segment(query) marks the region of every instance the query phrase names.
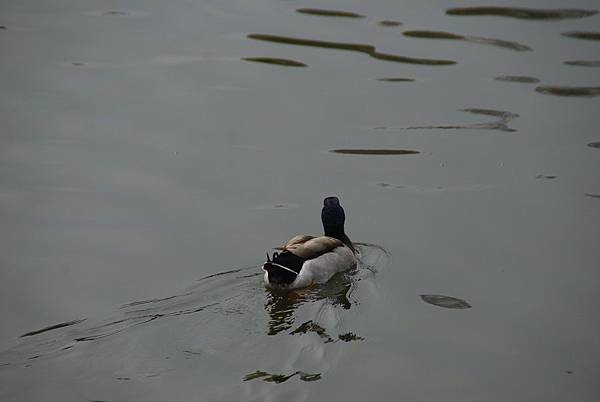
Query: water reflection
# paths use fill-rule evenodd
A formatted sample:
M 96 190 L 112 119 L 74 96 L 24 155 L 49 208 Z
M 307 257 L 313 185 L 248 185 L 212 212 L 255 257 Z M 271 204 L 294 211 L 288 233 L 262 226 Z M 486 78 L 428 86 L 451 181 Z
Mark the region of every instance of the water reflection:
M 340 154 L 353 155 L 378 155 L 383 156 L 388 155 L 410 155 L 419 154 L 419 151 L 402 149 L 334 149 L 329 152 Z
M 550 95 L 566 97 L 593 97 L 600 96 L 600 87 L 572 86 L 539 86 L 535 88 L 536 92 L 541 93 L 546 95 Z
M 291 67 L 306 67 L 308 66 L 304 63 L 289 59 L 278 58 L 264 57 L 246 57 L 241 60 L 261 63 L 277 65 Z
M 300 380 L 308 382 L 320 380 L 322 375 L 319 373 L 310 374 L 302 371 L 296 371 L 291 374 L 270 374 L 260 370 L 255 371 L 255 372 L 248 374 L 243 377 L 243 381 L 248 381 L 256 379 L 260 379 L 266 382 L 272 382 L 278 384 L 282 383 L 297 375 L 298 375 Z
M 600 32 L 582 31 L 568 31 L 570 32 L 565 32 L 561 33 L 561 35 L 566 37 L 578 39 L 589 40 L 600 40 Z
M 600 60 L 571 60 L 563 62 L 566 65 L 574 66 L 589 67 L 600 67 Z
M 396 27 L 402 25 L 402 23 L 398 21 L 390 20 L 381 20 L 383 21 L 379 21 L 378 25 L 385 27 Z
M 303 46 L 323 48 L 342 50 L 358 52 L 366 54 L 375 59 L 401 63 L 427 65 L 436 66 L 457 64 L 452 60 L 417 58 L 377 52 L 375 46 L 364 44 L 325 41 L 317 40 L 288 37 L 266 34 L 250 34 L 246 36 L 251 39 L 283 44 Z
M 527 76 L 502 75 L 500 76 L 496 76 L 494 79 L 498 81 L 517 83 L 539 83 L 540 81 L 538 78 Z
M 516 51 L 531 51 L 532 49 L 525 45 L 516 42 L 492 38 L 488 38 L 475 36 L 465 36 L 447 32 L 437 31 L 415 30 L 410 31 L 406 31 L 402 34 L 405 36 L 414 38 L 431 39 L 458 40 L 467 42 L 484 44 L 508 49 Z
M 318 16 L 333 17 L 356 18 L 364 18 L 364 16 L 356 13 L 336 10 L 331 10 L 311 8 L 300 8 L 295 11 L 299 13 L 313 15 Z
M 415 80 L 411 78 L 395 77 L 387 77 L 383 78 L 378 78 L 377 81 L 386 82 L 414 82 Z
M 593 16 L 599 12 L 596 10 L 570 9 L 538 9 L 519 7 L 483 6 L 485 7 L 470 7 L 452 8 L 447 10 L 445 14 L 459 16 L 493 16 L 508 17 L 520 19 L 545 20 L 575 19 Z
M 84 15 L 90 16 L 113 17 L 121 18 L 124 17 L 145 17 L 150 15 L 148 12 L 139 10 L 109 9 L 110 10 L 100 10 L 85 12 Z
M 325 284 L 305 289 L 292 290 L 272 289 L 267 289 L 267 300 L 265 308 L 269 315 L 269 321 L 267 335 L 275 335 L 292 327 L 295 320 L 294 313 L 298 307 L 307 302 L 311 302 L 321 300 L 325 300 L 332 305 L 339 306 L 344 309 L 350 309 L 352 303 L 348 298 L 348 294 L 352 284 L 352 273 L 342 273 L 333 277 L 330 281 Z M 290 334 L 304 333 L 308 332 L 315 332 L 322 336 L 326 336 L 323 328 L 321 333 L 316 329 L 315 324 L 310 321 L 312 325 L 310 331 L 306 328 L 302 329 L 302 326 L 291 332 Z M 327 334 L 326 338 L 332 340 Z
M 429 304 L 445 308 L 452 309 L 467 309 L 472 307 L 469 303 L 464 300 L 457 298 L 448 296 L 432 294 L 425 294 L 420 296 L 422 300 Z
M 515 132 L 516 130 L 508 126 L 510 122 L 520 116 L 513 112 L 479 108 L 467 108 L 465 109 L 459 109 L 459 111 L 479 115 L 494 117 L 498 119 L 492 122 L 465 124 L 448 124 L 422 125 L 396 128 L 392 127 L 379 127 L 376 129 L 400 129 L 405 130 L 428 129 L 440 129 L 444 130 L 465 129 L 490 130 L 496 130 L 510 132 Z

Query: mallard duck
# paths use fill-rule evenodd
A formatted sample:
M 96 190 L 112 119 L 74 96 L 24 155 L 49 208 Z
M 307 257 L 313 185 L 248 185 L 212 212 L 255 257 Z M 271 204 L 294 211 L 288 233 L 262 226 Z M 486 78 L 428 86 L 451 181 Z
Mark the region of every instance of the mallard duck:
M 297 235 L 287 241 L 283 247 L 275 248 L 281 251 L 273 253 L 272 259 L 267 252 L 267 260 L 263 265 L 265 283 L 270 287 L 293 289 L 305 287 L 326 282 L 335 274 L 352 268 L 356 263 L 356 249 L 344 231 L 345 213 L 337 197 L 326 197 L 324 201 L 321 217 L 324 229 L 324 236 Z

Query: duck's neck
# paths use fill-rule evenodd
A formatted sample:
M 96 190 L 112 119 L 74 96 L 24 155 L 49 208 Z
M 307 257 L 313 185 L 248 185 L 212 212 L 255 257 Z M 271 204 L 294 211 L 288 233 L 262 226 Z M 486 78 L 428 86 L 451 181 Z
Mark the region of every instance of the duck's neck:
M 324 224 L 324 232 L 325 236 L 333 237 L 339 240 L 353 251 L 356 251 L 349 237 L 345 234 L 343 226 L 341 227 L 332 227 Z

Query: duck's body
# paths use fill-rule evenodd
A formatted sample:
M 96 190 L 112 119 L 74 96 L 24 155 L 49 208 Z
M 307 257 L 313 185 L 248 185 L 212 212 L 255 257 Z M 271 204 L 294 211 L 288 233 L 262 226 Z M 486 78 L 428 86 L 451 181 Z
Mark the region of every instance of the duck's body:
M 335 274 L 352 268 L 356 264 L 355 249 L 351 242 L 344 232 L 344 212 L 336 197 L 325 198 L 322 219 L 326 235 L 317 237 L 306 235 L 298 235 L 288 240 L 284 246 L 277 248 L 282 251 L 274 253 L 272 260 L 267 254 L 267 260 L 263 265 L 265 282 L 268 286 L 292 289 L 305 287 L 315 284 L 325 283 Z

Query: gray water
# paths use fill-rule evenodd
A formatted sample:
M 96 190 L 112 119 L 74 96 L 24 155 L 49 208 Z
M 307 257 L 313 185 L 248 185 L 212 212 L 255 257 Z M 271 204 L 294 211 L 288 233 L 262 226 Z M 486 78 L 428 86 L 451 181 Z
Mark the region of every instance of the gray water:
M 596 1 L 537 1 L 466 4 L 449 1 L 244 1 L 7 1 L 0 4 L 0 117 L 0 318 L 0 399 L 10 401 L 368 400 L 443 401 L 597 401 L 600 396 L 600 325 L 598 318 L 600 211 L 600 135 L 596 119 L 600 108 L 600 4 Z M 319 288 L 282 294 L 265 289 L 259 272 L 266 251 L 298 233 L 320 233 L 320 204 L 327 195 L 338 195 L 346 209 L 349 238 L 362 243 L 359 267 Z M 489 5 L 530 9 L 474 8 Z

